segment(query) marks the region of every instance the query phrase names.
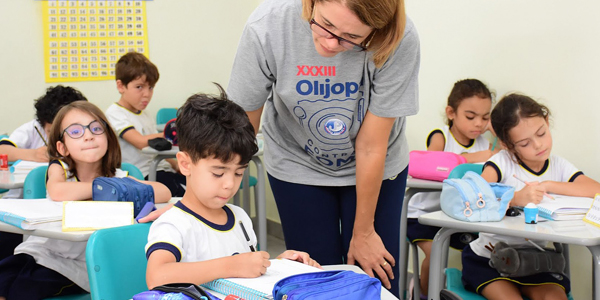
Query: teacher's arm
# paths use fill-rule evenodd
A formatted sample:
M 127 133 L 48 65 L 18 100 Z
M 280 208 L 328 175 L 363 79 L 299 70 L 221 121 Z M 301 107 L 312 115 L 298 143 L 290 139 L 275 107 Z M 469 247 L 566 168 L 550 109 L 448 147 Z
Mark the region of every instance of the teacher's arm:
M 260 121 L 264 105 L 258 109 L 253 111 L 246 111 L 246 113 L 250 121 L 254 128 L 255 134 L 255 135 L 259 133 L 258 132 L 260 125 Z
M 380 237 L 375 230 L 374 225 L 375 211 L 383 178 L 389 138 L 395 119 L 379 117 L 367 111 L 364 122 L 361 127 L 356 139 L 356 177 L 357 205 L 353 233 L 348 254 L 348 264 L 358 262 L 365 272 L 371 276 L 377 274 L 385 287 L 389 289 L 391 285 L 389 279 L 393 277 L 391 266 L 395 264 L 394 258 L 385 247 Z

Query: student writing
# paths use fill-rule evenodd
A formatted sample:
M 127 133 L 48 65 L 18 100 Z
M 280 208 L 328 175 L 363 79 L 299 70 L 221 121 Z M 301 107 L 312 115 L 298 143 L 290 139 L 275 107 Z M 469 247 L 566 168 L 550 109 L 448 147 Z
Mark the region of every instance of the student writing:
M 86 200 L 92 198 L 92 180 L 98 176 L 112 177 L 125 177 L 127 173 L 119 169 L 121 156 L 116 135 L 108 125 L 106 118 L 100 109 L 86 101 L 77 101 L 64 106 L 58 113 L 50 131 L 48 153 L 51 160 L 47 175 L 47 189 L 49 197 L 56 201 Z M 0 300 L 13 299 L 24 299 L 33 300 L 42 299 L 52 296 L 81 293 L 90 289 L 85 262 L 85 254 L 86 242 L 74 242 L 31 236 L 16 248 L 14 255 L 0 261 Z M 170 198 L 170 192 L 164 185 L 154 182 L 148 182 L 153 186 L 156 202 L 167 202 Z
M 550 110 L 526 95 L 508 94 L 498 103 L 492 112 L 491 123 L 500 141 L 505 149 L 490 158 L 484 166 L 482 177 L 489 182 L 497 182 L 514 186 L 516 191 L 510 205 L 525 206 L 529 203 L 539 203 L 546 192 L 565 195 L 593 197 L 600 189 L 600 183 L 586 176 L 578 169 L 565 159 L 551 153 L 553 142 L 549 127 Z M 532 242 L 543 248 L 548 242 L 539 240 L 526 240 L 522 238 L 492 234 L 480 233 L 479 238 L 464 249 L 462 254 L 463 280 L 467 289 L 481 294 L 488 299 L 521 299 L 523 294 L 531 299 L 567 299 L 567 294 L 570 290 L 569 279 L 560 274 L 544 273 L 515 278 L 502 277 L 497 271 L 488 264 L 491 251 L 496 243 L 502 241 L 510 246 L 533 247 Z M 527 184 L 518 180 L 516 177 L 523 179 Z
M 492 103 L 492 95 L 487 86 L 477 79 L 465 79 L 456 82 L 449 95 L 445 111 L 448 124 L 441 129 L 435 129 L 427 136 L 427 151 L 446 151 L 463 155 L 470 162 L 483 162 L 490 158 L 493 152 L 489 141 L 482 135 L 488 128 Z M 432 241 L 439 228 L 420 224 L 417 219 L 422 214 L 440 210 L 440 198 L 441 192 L 424 192 L 415 194 L 408 205 L 408 220 L 407 235 L 410 241 L 422 249 L 425 255 L 421 268 L 420 281 L 420 290 L 425 293 L 419 297 L 426 299 L 428 287 L 429 263 Z M 460 250 L 475 238 L 470 234 L 454 234 L 451 239 L 451 247 Z
M 180 109 L 177 121 L 179 152 L 177 158 L 181 171 L 187 178 L 187 189 L 182 199 L 157 219 L 151 227 L 146 248 L 148 260 L 146 279 L 149 288 L 166 283 L 187 282 L 199 284 L 220 278 L 235 277 L 257 277 L 265 273 L 270 264 L 268 252 L 262 251 L 251 251 L 251 247 L 256 247 L 256 236 L 253 231 L 250 218 L 242 208 L 227 203 L 234 194 L 238 191 L 243 174 L 249 162 L 258 149 L 253 128 L 243 109 L 226 98 L 224 91 L 219 87 L 221 94 L 218 98 L 202 94 L 192 95 Z M 312 259 L 304 252 L 288 250 L 277 257 L 296 260 L 310 265 L 320 267 L 318 263 Z

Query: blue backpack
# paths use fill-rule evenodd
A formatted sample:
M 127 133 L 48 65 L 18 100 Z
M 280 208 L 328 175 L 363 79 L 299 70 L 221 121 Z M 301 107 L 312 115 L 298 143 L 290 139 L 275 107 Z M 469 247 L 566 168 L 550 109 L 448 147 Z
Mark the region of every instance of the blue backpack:
M 440 201 L 442 211 L 449 216 L 462 221 L 476 222 L 499 221 L 505 216 L 508 206 L 514 195 L 514 187 L 498 183 L 489 183 L 478 174 L 472 171 L 468 171 L 461 179 L 445 179 L 443 184 Z
M 124 201 L 133 202 L 134 206 L 134 218 L 141 211 L 145 204 L 149 202 L 154 203 L 154 191 L 151 185 L 142 183 L 127 177 L 122 178 L 110 177 L 98 177 L 93 180 L 92 192 L 93 191 L 92 199 L 102 201 Z
M 378 279 L 370 277 L 366 274 L 359 274 L 352 271 L 341 271 L 328 271 L 308 273 L 293 275 L 280 280 L 275 285 L 273 291 L 273 298 L 276 300 L 288 299 L 286 300 L 327 300 L 335 298 L 353 300 L 377 300 L 381 299 L 381 283 Z

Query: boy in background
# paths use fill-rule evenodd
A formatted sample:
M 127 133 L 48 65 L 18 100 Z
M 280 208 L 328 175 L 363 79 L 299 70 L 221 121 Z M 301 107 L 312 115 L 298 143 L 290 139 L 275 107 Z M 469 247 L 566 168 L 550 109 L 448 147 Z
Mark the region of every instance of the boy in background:
M 146 279 L 149 288 L 168 283 L 185 282 L 200 284 L 219 278 L 238 277 L 252 278 L 262 275 L 270 265 L 269 254 L 264 251 L 254 251 L 257 239 L 252 227 L 251 219 L 242 208 L 226 203 L 238 191 L 243 174 L 251 158 L 258 150 L 253 127 L 243 109 L 232 101 L 228 100 L 222 88 L 218 86 L 222 95 L 218 98 L 202 94 L 192 95 L 179 110 L 177 121 L 179 151 L 176 156 L 181 171 L 187 178 L 187 189 L 182 199 L 155 221 L 151 227 L 146 248 L 148 260 Z M 304 252 L 288 250 L 277 257 L 299 261 L 317 267 L 321 266 Z
M 0 154 L 7 154 L 9 161 L 24 160 L 28 161 L 45 162 L 49 161 L 46 144 L 50 128 L 57 113 L 63 106 L 72 102 L 82 100 L 87 100 L 83 94 L 74 88 L 58 85 L 54 87 L 49 87 L 44 95 L 34 101 L 34 105 L 36 112 L 36 118 L 20 126 L 7 138 L 0 139 Z M 13 255 L 14 248 L 23 241 L 23 236 L 19 234 L 0 232 L 0 260 L 6 257 Z M 1 198 L 23 198 L 23 188 L 10 190 Z
M 153 155 L 142 153 L 141 149 L 148 146 L 148 140 L 164 137 L 162 133 L 158 133 L 154 119 L 150 116 L 145 111 L 152 98 L 154 87 L 159 78 L 159 73 L 157 67 L 141 53 L 129 52 L 121 57 L 116 64 L 116 80 L 117 88 L 121 96 L 118 102 L 111 105 L 106 111 L 107 118 L 118 136 L 122 154 L 122 161 L 130 163 L 138 167 L 146 179 L 148 180 L 149 168 Z M 185 177 L 177 172 L 178 168 L 177 163 L 174 159 L 168 159 L 160 162 L 157 168 L 156 181 L 163 183 L 168 187 L 173 197 L 182 197 L 185 191 Z

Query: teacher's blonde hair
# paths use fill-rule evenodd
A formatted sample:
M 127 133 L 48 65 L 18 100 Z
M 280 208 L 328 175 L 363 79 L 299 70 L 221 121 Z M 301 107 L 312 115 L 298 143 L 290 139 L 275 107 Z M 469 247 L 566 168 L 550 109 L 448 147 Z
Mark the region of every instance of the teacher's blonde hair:
M 403 36 L 406 23 L 406 18 L 404 0 L 302 0 L 303 8 L 302 18 L 308 21 L 313 17 L 313 12 L 314 4 L 320 2 L 333 1 L 340 2 L 353 12 L 365 25 L 372 27 L 375 31 L 366 44 L 367 50 L 373 52 L 373 59 L 377 68 L 381 67 L 393 53 L 401 42 Z

